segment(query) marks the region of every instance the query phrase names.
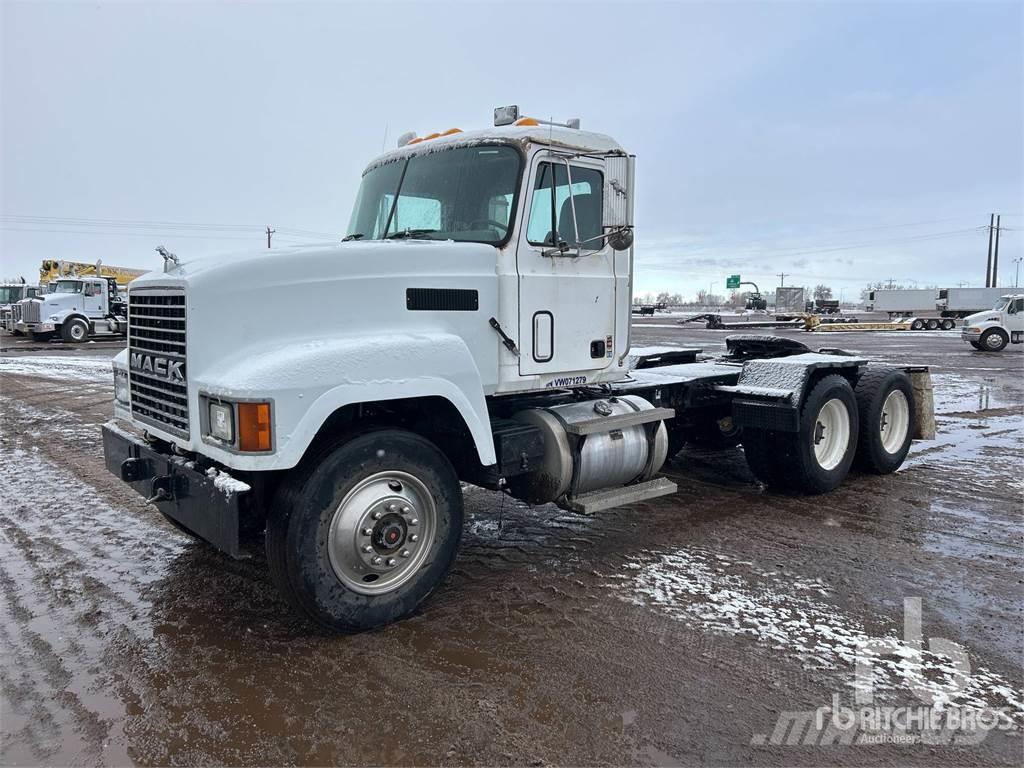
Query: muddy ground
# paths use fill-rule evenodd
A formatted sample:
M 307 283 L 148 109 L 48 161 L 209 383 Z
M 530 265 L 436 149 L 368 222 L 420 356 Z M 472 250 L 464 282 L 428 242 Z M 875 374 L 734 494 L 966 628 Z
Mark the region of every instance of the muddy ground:
M 930 694 L 945 704 L 1002 709 L 1019 727 L 1024 720 L 1022 540 L 1024 356 L 1019 346 L 1000 354 L 973 352 L 954 332 L 795 334 L 817 346 L 842 346 L 879 359 L 933 365 L 940 434 L 935 442 L 916 444 L 904 470 L 888 477 L 852 476 L 841 490 L 826 497 L 792 498 L 767 494 L 750 478 L 740 448 L 719 454 L 686 449 L 666 467 L 680 493 L 588 518 L 549 506 L 531 509 L 495 494 L 469 490 L 463 548 L 450 579 L 415 617 L 380 631 L 351 637 L 324 636 L 290 614 L 272 590 L 262 560 L 231 561 L 175 530 L 104 469 L 98 427 L 111 416 L 110 342 L 79 347 L 6 343 L 0 358 L 0 543 L 1 763 L 5 765 L 412 764 L 1018 765 L 1022 759 L 1021 731 L 992 730 L 974 744 L 822 744 L 818 731 L 798 732 L 788 718 L 836 703 L 853 707 L 855 649 L 869 638 L 893 638 L 895 652 L 874 663 L 874 705 L 917 706 Z M 634 344 L 668 344 L 722 351 L 725 334 L 647 317 L 634 325 Z M 915 653 L 913 630 L 904 638 L 904 602 L 920 598 L 924 642 L 933 652 Z

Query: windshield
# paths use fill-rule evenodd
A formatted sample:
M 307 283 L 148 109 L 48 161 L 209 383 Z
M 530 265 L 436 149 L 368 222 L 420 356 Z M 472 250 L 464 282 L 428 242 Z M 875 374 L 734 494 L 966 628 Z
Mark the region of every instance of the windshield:
M 22 286 L 4 286 L 0 288 L 0 304 L 9 304 L 19 301 L 22 297 Z
M 512 147 L 503 145 L 478 145 L 431 152 L 378 166 L 364 174 L 347 233 L 347 238 L 373 240 L 408 237 L 501 244 L 507 241 L 513 217 L 521 164 L 520 153 Z
M 993 307 L 993 311 L 1000 311 L 1004 310 L 1009 303 L 1012 298 L 1008 296 L 1005 296 L 998 299 Z
M 83 282 L 76 280 L 57 280 L 54 289 L 48 292 L 61 293 L 81 293 L 83 289 Z

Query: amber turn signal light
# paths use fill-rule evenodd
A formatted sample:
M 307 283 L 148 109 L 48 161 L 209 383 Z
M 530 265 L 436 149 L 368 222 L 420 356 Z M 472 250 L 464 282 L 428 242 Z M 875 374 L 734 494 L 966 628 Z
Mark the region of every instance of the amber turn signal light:
M 263 452 L 271 450 L 271 436 L 270 403 L 243 402 L 238 404 L 238 421 L 239 447 L 242 452 Z

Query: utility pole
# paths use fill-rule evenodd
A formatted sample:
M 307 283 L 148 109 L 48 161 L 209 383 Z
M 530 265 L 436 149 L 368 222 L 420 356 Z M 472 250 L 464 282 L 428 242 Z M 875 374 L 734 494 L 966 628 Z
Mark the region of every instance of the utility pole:
M 1019 280 L 1020 266 L 1021 262 L 1024 257 L 1018 257 L 1013 260 L 1016 265 L 1014 287 L 1019 287 Z
M 786 273 L 777 273 L 777 275 L 780 279 L 780 287 L 784 287 L 784 279 L 786 275 Z
M 994 213 L 990 215 L 990 224 L 988 228 L 989 232 L 986 270 L 985 287 L 992 287 L 991 277 L 992 269 L 992 251 L 995 217 Z
M 888 289 L 891 290 L 893 289 L 894 281 L 894 279 L 890 277 L 888 280 Z
M 1001 228 L 1000 225 L 1001 215 L 996 215 L 995 236 L 995 243 L 993 252 L 992 271 L 992 282 L 991 287 L 998 287 L 998 257 L 1000 233 Z
M 270 249 L 271 247 L 271 237 L 277 230 L 273 229 L 268 225 L 266 229 L 267 243 L 267 248 Z

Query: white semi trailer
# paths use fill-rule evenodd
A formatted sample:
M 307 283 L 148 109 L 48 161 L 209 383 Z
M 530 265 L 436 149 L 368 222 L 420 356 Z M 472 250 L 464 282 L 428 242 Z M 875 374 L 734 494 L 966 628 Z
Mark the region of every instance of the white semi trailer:
M 1008 288 L 988 287 L 990 288 L 951 288 L 938 290 L 934 309 L 940 313 L 943 318 L 965 318 L 970 315 L 984 311 L 1008 293 Z
M 663 462 L 686 442 L 743 447 L 752 474 L 771 489 L 818 494 L 838 487 L 855 461 L 872 473 L 891 473 L 901 465 L 913 439 L 933 437 L 930 379 L 926 368 L 878 366 L 859 356 L 812 352 L 799 342 L 763 336 L 733 336 L 721 360 L 695 362 L 692 355 L 630 350 L 633 255 L 634 158 L 609 136 L 519 117 L 517 108 L 495 110 L 495 128 L 472 132 L 449 131 L 405 141 L 367 165 L 344 242 L 327 247 L 264 249 L 228 258 L 181 262 L 167 253 L 164 272 L 142 276 L 130 286 L 128 348 L 114 360 L 115 418 L 102 429 L 107 466 L 178 526 L 237 557 L 253 542 L 265 547 L 272 579 L 294 609 L 333 631 L 373 628 L 409 614 L 440 584 L 456 556 L 464 518 L 460 480 L 524 500 L 589 513 L 674 492 L 676 485 L 658 474 Z M 266 312 L 267 295 L 286 313 L 302 313 L 303 323 L 280 323 L 281 311 Z

